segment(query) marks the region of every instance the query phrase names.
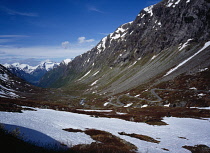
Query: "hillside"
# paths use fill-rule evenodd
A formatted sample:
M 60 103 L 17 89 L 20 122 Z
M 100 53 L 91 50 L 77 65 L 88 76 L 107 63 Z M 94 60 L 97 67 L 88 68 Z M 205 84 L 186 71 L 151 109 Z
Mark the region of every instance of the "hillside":
M 164 0 L 159 3 L 148 7 L 144 9 L 139 13 L 134 21 L 122 25 L 112 33 L 102 39 L 95 47 L 83 54 L 77 57 L 66 66 L 59 66 L 45 75 L 40 81 L 39 86 L 44 87 L 52 87 L 56 88 L 61 87 L 67 92 L 76 91 L 81 91 L 78 93 L 102 95 L 106 97 L 115 95 L 121 93 L 128 92 L 132 90 L 139 89 L 140 92 L 164 82 L 171 81 L 180 76 L 200 76 L 199 71 L 210 69 L 210 57 L 209 53 L 210 47 L 210 2 L 207 0 Z M 207 88 L 201 90 L 208 90 L 209 84 Z M 209 82 L 209 78 L 205 81 Z

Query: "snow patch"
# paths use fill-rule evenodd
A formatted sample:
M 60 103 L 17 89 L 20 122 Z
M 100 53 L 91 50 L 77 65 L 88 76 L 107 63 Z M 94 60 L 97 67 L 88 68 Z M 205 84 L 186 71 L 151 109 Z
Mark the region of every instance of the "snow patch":
M 164 107 L 169 107 L 170 106 L 170 102 L 169 104 L 164 105 Z
M 143 108 L 148 107 L 148 105 L 146 104 L 140 107 Z
M 136 61 L 127 68 L 129 68 L 133 66 L 138 62 Z
M 94 73 L 93 76 L 97 75 L 100 71 L 98 71 Z
M 208 70 L 208 68 L 203 68 L 205 69 L 199 69 L 199 72 L 203 72 Z
M 181 44 L 180 43 L 179 50 L 180 51 L 182 50 L 189 45 L 187 44 L 192 40 L 194 39 L 188 39 L 187 42 L 186 41 L 183 45 Z
M 107 103 L 104 103 L 105 108 L 109 103 L 110 102 L 105 102 Z
M 66 59 L 61 62 L 62 63 L 64 64 L 67 65 L 73 60 L 69 59 Z
M 154 6 L 155 5 L 151 5 L 151 6 L 144 8 L 144 12 L 145 11 L 151 15 L 149 16 L 153 16 L 153 10 L 152 10 Z
M 89 71 L 83 76 L 79 79 L 78 78 L 79 82 L 81 80 L 88 75 L 91 71 L 92 70 Z
M 167 7 L 171 7 L 172 6 L 173 8 L 176 7 L 176 5 L 178 5 L 180 3 L 181 0 L 170 0 L 168 2 L 167 5 L 166 5 Z M 176 1 L 176 2 L 175 1 Z M 174 2 L 175 2 L 175 3 Z
M 97 85 L 95 84 L 99 81 L 97 80 L 93 82 L 90 86 L 92 86 Z
M 1 80 L 5 82 L 9 80 L 9 78 L 7 74 L 0 74 L 0 80 Z
M 197 88 L 195 87 L 192 87 L 188 89 L 192 90 L 197 90 Z
M 133 105 L 133 103 L 130 103 L 124 106 L 125 107 L 129 107 Z
M 197 95 L 201 98 L 204 96 L 207 96 L 205 95 L 207 94 L 201 93 Z
M 182 62 L 174 68 L 173 68 L 167 72 L 164 76 L 166 76 L 177 70 L 177 69 L 186 63 L 201 52 L 206 49 L 206 48 L 210 46 L 210 41 L 206 42 L 203 48 L 202 48 L 197 52 L 193 55 Z
M 9 130 L 13 130 L 10 125 L 19 126 L 22 134 L 26 137 L 28 141 L 36 142 L 40 142 L 40 144 L 47 144 L 52 143 L 53 139 L 64 144 L 72 146 L 80 144 L 89 144 L 95 141 L 91 137 L 83 133 L 79 132 L 75 133 L 61 130 L 67 128 L 71 128 L 84 130 L 87 128 L 92 129 L 96 129 L 109 132 L 133 144 L 138 147 L 138 152 L 142 152 L 161 153 L 165 151 L 160 148 L 165 148 L 169 150 L 169 152 L 175 153 L 184 152 L 190 152 L 183 148 L 184 145 L 193 146 L 198 144 L 202 144 L 210 146 L 210 123 L 210 119 L 208 118 L 204 120 L 188 118 L 164 117 L 163 121 L 167 123 L 167 126 L 152 126 L 145 123 L 138 123 L 127 121 L 121 119 L 107 118 L 94 118 L 87 115 L 68 112 L 51 110 L 46 109 L 42 109 L 34 108 L 38 111 L 23 111 L 23 113 L 0 112 L 0 123 L 5 124 L 5 128 Z M 117 134 L 120 132 L 141 134 L 149 136 L 156 139 L 157 137 L 161 142 L 159 143 L 153 143 L 144 141 L 126 136 L 121 135 Z M 186 137 L 187 140 L 180 139 L 179 137 Z

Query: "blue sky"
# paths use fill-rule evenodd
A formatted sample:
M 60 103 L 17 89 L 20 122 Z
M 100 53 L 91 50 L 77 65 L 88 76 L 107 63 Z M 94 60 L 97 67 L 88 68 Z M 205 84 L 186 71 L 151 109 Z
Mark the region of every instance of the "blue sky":
M 23 62 L 31 64 L 36 64 L 41 61 L 48 59 L 59 62 L 63 59 L 72 58 L 89 50 L 93 47 L 104 37 L 108 34 L 116 30 L 120 25 L 134 20 L 135 18 L 142 9 L 148 6 L 159 2 L 161 0 L 143 0 L 145 1 L 137 0 L 0 0 L 0 64 L 18 62 Z

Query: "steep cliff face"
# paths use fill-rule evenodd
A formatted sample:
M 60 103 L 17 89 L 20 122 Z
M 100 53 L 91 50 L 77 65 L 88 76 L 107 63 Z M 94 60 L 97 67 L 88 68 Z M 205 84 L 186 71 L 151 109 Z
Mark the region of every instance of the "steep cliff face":
M 142 10 L 138 15 L 134 21 L 122 25 L 114 32 L 105 37 L 91 50 L 77 57 L 67 65 L 61 65 L 45 75 L 40 82 L 39 86 L 46 87 L 63 87 L 68 90 L 82 90 L 86 93 L 95 93 L 108 95 L 112 95 L 132 89 L 149 82 L 156 84 L 160 82 L 170 80 L 181 74 L 197 73 L 200 69 L 205 68 L 210 66 L 209 44 L 210 38 L 210 0 L 163 0 L 163 1 L 155 5 L 150 6 Z

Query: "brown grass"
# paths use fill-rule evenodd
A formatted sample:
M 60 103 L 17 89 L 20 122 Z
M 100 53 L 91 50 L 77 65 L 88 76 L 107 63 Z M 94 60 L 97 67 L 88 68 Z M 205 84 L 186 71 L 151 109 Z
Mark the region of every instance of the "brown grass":
M 124 135 L 139 139 L 145 141 L 155 143 L 160 143 L 160 141 L 156 140 L 151 137 L 144 135 L 137 134 L 133 133 L 132 134 L 128 134 L 124 132 L 119 132 L 120 135 Z
M 64 129 L 65 131 L 72 132 L 83 132 L 88 135 L 91 136 L 92 139 L 96 141 L 96 142 L 89 145 L 78 145 L 73 147 L 73 150 L 76 149 L 83 152 L 84 151 L 85 153 L 89 151 L 94 152 L 98 152 L 98 150 L 102 150 L 103 152 L 107 152 L 108 149 L 109 151 L 114 153 L 123 152 L 127 153 L 131 152 L 135 152 L 131 150 L 136 150 L 137 148 L 137 147 L 130 143 L 124 140 L 119 138 L 120 137 L 115 136 L 108 132 L 94 129 L 88 129 L 83 131 L 79 129 L 74 129 L 70 128 L 68 129 Z
M 184 146 L 182 147 L 189 150 L 193 153 L 210 153 L 210 148 L 208 146 L 204 145 L 196 145 L 194 146 Z

